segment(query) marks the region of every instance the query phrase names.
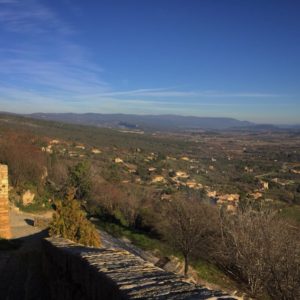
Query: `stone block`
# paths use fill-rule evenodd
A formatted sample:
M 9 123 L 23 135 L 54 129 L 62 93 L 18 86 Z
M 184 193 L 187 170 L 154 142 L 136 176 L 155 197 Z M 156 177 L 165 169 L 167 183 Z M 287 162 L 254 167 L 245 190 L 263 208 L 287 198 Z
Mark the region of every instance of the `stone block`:
M 9 215 L 9 210 L 8 189 L 8 167 L 5 165 L 0 165 L 0 238 L 3 238 L 7 239 L 11 238 L 11 233 Z

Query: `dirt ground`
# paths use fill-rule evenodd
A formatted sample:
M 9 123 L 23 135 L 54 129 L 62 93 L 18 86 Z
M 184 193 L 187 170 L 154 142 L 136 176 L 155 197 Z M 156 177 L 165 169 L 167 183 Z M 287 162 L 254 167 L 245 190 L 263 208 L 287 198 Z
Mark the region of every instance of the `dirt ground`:
M 34 215 L 27 213 L 19 212 L 14 209 L 10 210 L 10 216 L 12 235 L 12 241 L 21 245 L 17 250 L 4 251 L 0 251 L 0 291 L 1 299 L 6 300 L 18 300 L 22 299 L 26 300 L 33 299 L 39 299 L 48 300 L 47 295 L 47 287 L 43 278 L 42 266 L 41 243 L 42 239 L 47 236 L 47 231 L 41 229 L 33 226 Z

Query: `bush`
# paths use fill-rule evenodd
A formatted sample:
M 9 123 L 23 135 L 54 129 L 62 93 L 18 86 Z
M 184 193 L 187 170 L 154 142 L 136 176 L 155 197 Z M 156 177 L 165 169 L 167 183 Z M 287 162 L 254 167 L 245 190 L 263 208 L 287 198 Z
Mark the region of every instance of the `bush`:
M 58 235 L 76 242 L 89 246 L 99 247 L 101 244 L 100 236 L 93 224 L 88 221 L 83 211 L 82 210 L 78 201 L 74 199 L 75 189 L 69 189 L 66 196 L 65 200 L 61 201 L 62 200 L 55 201 L 55 212 L 53 216 L 53 219 L 50 225 L 50 235 Z
M 32 136 L 13 135 L 11 136 L 7 136 L 2 140 L 0 142 L 0 162 L 5 164 L 9 166 L 9 176 L 11 185 L 17 188 L 21 187 L 27 183 L 37 186 L 41 185 L 43 181 L 43 177 L 46 171 L 46 157 L 44 153 L 37 147 L 30 142 Z
M 220 230 L 220 240 L 214 243 L 213 255 L 216 263 L 220 266 L 229 274 L 234 277 L 237 281 L 245 284 L 251 296 L 256 297 L 262 296 L 266 294 L 272 299 L 299 299 L 300 295 L 300 240 L 298 228 L 280 219 L 276 213 L 265 209 L 257 210 L 250 208 L 239 210 L 235 216 L 221 213 L 219 226 Z

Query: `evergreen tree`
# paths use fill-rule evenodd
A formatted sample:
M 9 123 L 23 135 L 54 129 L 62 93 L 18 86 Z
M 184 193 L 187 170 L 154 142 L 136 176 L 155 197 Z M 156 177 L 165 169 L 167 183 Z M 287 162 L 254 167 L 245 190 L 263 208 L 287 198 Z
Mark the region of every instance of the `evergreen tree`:
M 75 195 L 74 195 L 76 199 L 87 200 L 90 195 L 92 186 L 90 174 L 90 164 L 87 162 L 79 162 L 78 164 L 73 167 L 69 168 L 69 185 L 75 187 L 76 189 Z
M 64 200 L 59 200 L 55 202 L 55 211 L 52 222 L 50 225 L 50 235 L 58 235 L 62 237 L 84 245 L 98 247 L 100 247 L 101 243 L 100 236 L 93 224 L 87 220 L 85 215 L 80 206 L 80 203 L 74 198 L 76 189 L 70 187 L 67 192 L 66 196 Z

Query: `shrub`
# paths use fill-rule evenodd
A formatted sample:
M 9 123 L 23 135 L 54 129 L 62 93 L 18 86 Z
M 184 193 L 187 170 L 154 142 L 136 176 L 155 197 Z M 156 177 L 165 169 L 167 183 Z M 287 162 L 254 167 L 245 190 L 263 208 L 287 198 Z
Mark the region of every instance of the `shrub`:
M 83 244 L 83 245 L 99 247 L 101 244 L 100 236 L 93 224 L 88 221 L 83 211 L 82 210 L 78 201 L 74 199 L 75 189 L 69 189 L 66 197 L 64 201 L 60 200 L 56 201 L 54 206 L 55 210 L 52 221 L 50 225 L 50 235 L 58 235 L 76 242 Z
M 213 253 L 216 263 L 235 278 L 238 281 L 246 285 L 251 296 L 256 297 L 262 296 L 266 294 L 272 299 L 299 299 L 300 295 L 300 242 L 298 228 L 280 219 L 275 212 L 264 209 L 256 210 L 250 207 L 243 210 L 239 210 L 235 216 L 226 214 L 221 214 L 219 226 L 221 232 L 219 241 L 215 241 Z

